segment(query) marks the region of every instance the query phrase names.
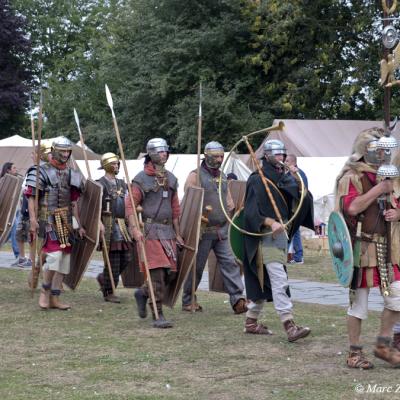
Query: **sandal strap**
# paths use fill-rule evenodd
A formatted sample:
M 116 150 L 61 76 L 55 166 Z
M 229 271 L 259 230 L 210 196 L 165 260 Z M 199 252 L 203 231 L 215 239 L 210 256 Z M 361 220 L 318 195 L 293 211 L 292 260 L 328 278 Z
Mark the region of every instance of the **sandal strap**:
M 350 351 L 347 359 L 347 363 L 348 367 L 353 368 L 365 369 L 369 369 L 373 368 L 373 364 L 365 357 L 364 353 L 360 350 L 358 351 Z
M 269 330 L 268 327 L 260 323 L 246 323 L 245 328 L 245 332 L 250 333 L 257 334 L 272 335 L 272 331 Z

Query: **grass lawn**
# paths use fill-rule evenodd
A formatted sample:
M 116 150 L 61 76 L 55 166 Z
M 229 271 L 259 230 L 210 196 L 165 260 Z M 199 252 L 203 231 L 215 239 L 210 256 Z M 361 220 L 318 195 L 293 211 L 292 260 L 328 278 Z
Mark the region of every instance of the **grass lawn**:
M 131 290 L 121 289 L 122 304 L 118 305 L 103 302 L 94 279 L 85 279 L 75 293 L 68 291 L 62 297 L 74 307 L 69 311 L 40 311 L 37 305 L 38 291 L 32 300 L 26 283 L 27 271 L 0 269 L 0 323 L 1 328 L 0 399 L 109 399 L 330 399 L 389 398 L 389 395 L 366 394 L 358 395 L 355 391 L 356 384 L 369 385 L 391 385 L 395 388 L 399 381 L 399 372 L 376 360 L 376 369 L 370 371 L 350 370 L 345 365 L 346 338 L 344 308 L 301 304 L 295 304 L 296 321 L 312 328 L 312 336 L 294 344 L 288 344 L 277 317 L 270 304 L 266 307 L 264 320 L 276 334 L 269 337 L 246 335 L 242 332 L 244 317 L 232 315 L 226 296 L 222 294 L 199 292 L 199 301 L 205 309 L 203 313 L 190 314 L 181 312 L 178 306 L 173 310 L 165 309 L 165 315 L 176 323 L 174 329 L 158 330 L 150 327 L 150 320 L 139 320 Z M 372 312 L 364 327 L 366 351 L 371 356 L 374 339 L 379 323 L 378 313 Z
M 288 270 L 289 278 L 294 279 L 301 279 L 305 280 L 322 282 L 333 283 L 338 283 L 335 273 L 332 266 L 331 258 L 329 254 L 325 255 L 320 255 L 314 251 L 305 249 L 304 254 L 304 264 L 287 264 Z

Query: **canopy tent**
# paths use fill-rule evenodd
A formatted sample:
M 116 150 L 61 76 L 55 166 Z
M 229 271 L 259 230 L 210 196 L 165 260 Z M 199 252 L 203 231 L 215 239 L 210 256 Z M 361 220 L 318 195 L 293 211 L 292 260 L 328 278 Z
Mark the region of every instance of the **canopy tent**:
M 197 165 L 197 154 L 170 154 L 166 166 L 168 170 L 174 173 L 178 179 L 179 186 L 178 189 L 178 195 L 181 200 L 183 198 L 185 181 L 190 172 L 196 169 Z M 226 173 L 233 172 L 238 176 L 238 179 L 246 181 L 251 172 L 245 164 L 234 155 L 229 158 L 225 171 Z M 138 159 L 134 160 L 126 160 L 130 180 L 133 179 L 136 174 L 143 170 L 143 159 Z M 98 169 L 100 165 L 99 161 L 94 161 L 89 161 L 89 166 L 92 178 L 96 180 L 97 179 L 104 175 L 104 170 Z M 77 160 L 76 163 L 85 177 L 88 176 L 84 160 Z M 118 176 L 120 178 L 125 179 L 125 173 L 121 164 L 120 172 Z
M 383 121 L 341 120 L 297 120 L 285 119 L 281 120 L 275 119 L 273 125 L 282 121 L 285 125 L 282 131 L 272 131 L 266 139 L 278 139 L 284 142 L 288 152 L 294 154 L 299 157 L 345 157 L 350 155 L 352 146 L 357 134 L 366 129 L 374 127 L 383 127 Z M 262 153 L 262 143 L 256 152 L 257 156 L 261 157 Z M 397 131 L 392 134 L 399 140 L 400 136 Z
M 336 178 L 339 174 L 348 157 L 298 157 L 297 162 L 298 167 L 304 171 L 307 177 L 309 189 L 314 198 L 314 218 L 317 223 L 321 222 L 326 224 L 328 220 L 330 212 L 333 210 L 334 204 L 334 190 Z
M 383 126 L 383 121 L 337 120 L 307 120 L 275 119 L 273 125 L 278 124 L 281 120 L 284 124 L 284 129 L 280 131 L 272 131 L 266 139 L 278 139 L 284 142 L 288 154 L 295 154 L 298 158 L 298 166 L 307 174 L 310 190 L 314 197 L 314 212 L 316 222 L 327 223 L 330 214 L 334 206 L 334 187 L 336 178 L 350 154 L 354 140 L 361 131 L 370 128 Z M 257 157 L 261 158 L 263 142 L 256 151 Z M 248 157 L 245 162 L 252 169 L 251 161 Z M 400 141 L 399 132 L 395 131 L 393 135 Z
M 32 155 L 32 140 L 24 138 L 18 135 L 13 136 L 0 140 L 0 165 L 2 165 L 6 162 L 13 162 L 21 175 L 25 175 L 27 169 L 33 164 Z M 84 159 L 82 148 L 74 143 L 72 146 L 72 156 L 73 160 Z M 92 160 L 99 160 L 101 156 L 88 149 L 87 154 L 88 158 Z M 54 139 L 43 139 L 47 141 L 53 141 Z

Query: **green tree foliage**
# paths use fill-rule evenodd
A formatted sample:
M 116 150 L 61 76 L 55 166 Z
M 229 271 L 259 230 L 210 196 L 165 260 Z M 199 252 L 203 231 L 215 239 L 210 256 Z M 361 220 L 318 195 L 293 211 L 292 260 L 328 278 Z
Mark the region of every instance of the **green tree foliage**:
M 204 142 L 214 138 L 228 145 L 233 142 L 235 133 L 271 122 L 272 116 L 265 111 L 255 116 L 251 109 L 252 98 L 250 89 L 252 82 L 249 69 L 241 60 L 247 51 L 250 34 L 247 20 L 243 17 L 241 8 L 242 2 L 238 0 L 204 0 L 184 2 L 180 0 L 161 1 L 157 0 L 141 0 L 127 2 L 124 9 L 120 9 L 118 24 L 112 32 L 114 44 L 109 50 L 102 74 L 109 84 L 117 101 L 117 110 L 127 146 L 131 151 L 143 150 L 145 142 L 156 135 L 166 137 L 177 151 L 194 152 L 196 148 L 196 126 L 199 97 L 199 82 L 203 81 L 203 126 Z
M 228 147 L 243 133 L 269 126 L 274 118 L 333 118 L 368 119 L 381 118 L 383 90 L 378 86 L 379 62 L 382 52 L 380 41 L 381 15 L 380 3 L 375 0 L 356 1 L 346 0 L 303 0 L 283 2 L 276 0 L 74 0 L 67 2 L 59 0 L 14 0 L 21 14 L 27 17 L 34 49 L 32 60 L 38 81 L 40 77 L 40 65 L 44 65 L 46 127 L 48 135 L 63 134 L 78 139 L 71 109 L 77 108 L 87 144 L 99 152 L 117 151 L 110 112 L 105 99 L 104 83 L 110 87 L 123 141 L 128 156 L 132 157 L 143 151 L 147 140 L 152 137 L 161 136 L 167 138 L 174 152 L 195 152 L 196 144 L 199 81 L 203 83 L 203 141 L 218 140 Z M 397 101 L 394 97 L 394 110 L 398 110 Z
M 39 103 L 39 88 L 43 88 L 44 98 L 44 110 L 46 118 L 46 136 L 65 135 L 76 140 L 78 136 L 73 116 L 74 106 L 85 115 L 91 113 L 96 106 L 99 96 L 96 86 L 96 73 L 99 61 L 96 54 L 99 38 L 103 38 L 104 32 L 103 26 L 106 21 L 104 14 L 108 9 L 103 5 L 107 1 L 87 0 L 73 0 L 69 1 L 55 0 L 15 0 L 16 6 L 21 14 L 26 16 L 29 22 L 29 30 L 33 47 L 32 57 L 31 61 L 37 81 L 36 102 Z
M 380 50 L 376 21 L 378 9 L 374 1 L 358 2 L 331 0 L 284 2 L 275 0 L 253 2 L 246 10 L 248 17 L 253 19 L 251 44 L 252 52 L 246 56 L 246 61 L 254 67 L 259 80 L 260 95 L 269 106 L 273 115 L 289 118 L 361 118 L 375 118 L 375 101 L 379 69 L 378 60 Z
M 8 0 L 0 0 L 0 137 L 3 138 L 15 133 L 24 125 L 25 118 L 24 111 L 28 97 L 29 87 L 32 77 L 26 67 L 26 61 L 31 50 L 29 41 L 26 36 L 25 20 L 20 16 L 16 15 L 15 11 L 12 9 Z

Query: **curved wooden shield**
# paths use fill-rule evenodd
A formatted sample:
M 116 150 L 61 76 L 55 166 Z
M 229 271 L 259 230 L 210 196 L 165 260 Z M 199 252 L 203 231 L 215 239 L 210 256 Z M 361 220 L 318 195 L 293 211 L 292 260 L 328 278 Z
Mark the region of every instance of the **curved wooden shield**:
M 86 236 L 83 238 L 77 238 L 73 244 L 71 258 L 70 273 L 64 277 L 65 284 L 75 291 L 81 280 L 92 255 L 98 245 L 99 231 L 99 225 L 101 213 L 102 186 L 98 183 L 91 179 L 87 179 L 85 186 L 85 190 L 79 200 L 80 217 L 82 226 L 86 231 Z
M 339 281 L 339 283 L 345 287 L 349 287 L 352 280 L 354 267 L 353 256 L 353 252 L 351 238 L 345 221 L 341 213 L 335 211 L 330 214 L 328 224 L 328 242 L 334 270 Z
M 228 183 L 228 187 L 230 191 L 233 202 L 234 202 L 235 210 L 238 210 L 243 207 L 244 203 L 247 181 L 231 180 Z
M 208 263 L 209 281 L 209 291 L 228 293 L 224 285 L 223 281 L 223 277 L 220 270 L 216 257 L 213 251 L 211 251 L 208 259 Z M 243 207 L 245 195 L 247 181 L 231 180 L 228 183 L 228 187 L 233 201 L 235 206 L 235 210 L 239 210 Z M 243 274 L 243 270 L 242 263 L 235 257 L 237 261 L 241 274 Z M 231 225 L 229 229 L 232 229 Z
M 131 256 L 132 260 L 122 273 L 121 275 L 123 286 L 126 288 L 137 288 L 142 286 L 144 282 L 144 274 L 140 270 L 139 263 L 139 259 L 137 247 L 134 242 L 133 248 L 129 251 L 133 252 Z
M 16 212 L 21 195 L 22 189 L 23 178 L 19 176 L 15 176 L 10 174 L 5 174 L 0 180 L 0 245 L 4 244 L 7 239 L 12 227 L 15 218 Z
M 233 225 L 230 225 L 229 230 L 229 240 L 231 247 L 233 253 L 236 259 L 241 263 L 243 262 L 244 254 L 244 234 L 236 229 Z M 237 226 L 241 228 L 243 225 L 243 207 L 238 210 L 235 214 L 232 219 Z
M 170 307 L 174 306 L 176 302 L 183 284 L 185 281 L 189 273 L 196 256 L 200 234 L 200 230 L 203 202 L 204 192 L 204 188 L 189 187 L 185 193 L 181 206 L 180 228 L 182 236 L 185 242 L 185 247 L 179 252 L 178 259 L 178 270 L 175 279 L 169 282 L 163 301 L 164 304 Z

